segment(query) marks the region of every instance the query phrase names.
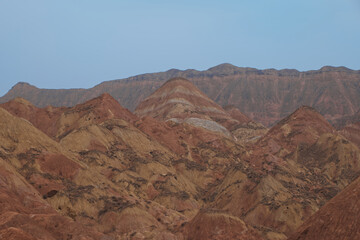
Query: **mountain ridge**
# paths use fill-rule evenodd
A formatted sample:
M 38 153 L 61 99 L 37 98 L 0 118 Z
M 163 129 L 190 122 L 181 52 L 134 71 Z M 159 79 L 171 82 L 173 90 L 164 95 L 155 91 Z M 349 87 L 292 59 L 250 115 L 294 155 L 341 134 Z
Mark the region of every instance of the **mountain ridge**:
M 259 70 L 255 68 L 242 68 L 229 64 L 222 64 L 200 72 L 193 69 L 184 70 L 172 69 L 165 72 L 143 74 L 127 78 L 101 82 L 90 89 L 42 89 L 23 82 L 16 85 L 0 98 L 0 103 L 6 102 L 16 97 L 23 97 L 39 107 L 52 106 L 73 106 L 79 103 L 92 99 L 105 92 L 109 93 L 123 106 L 133 111 L 138 104 L 166 81 L 175 77 L 183 77 L 188 79 L 220 106 L 233 105 L 246 115 L 258 122 L 270 126 L 289 114 L 302 105 L 308 105 L 313 107 L 333 123 L 337 119 L 352 115 L 360 109 L 360 70 L 352 70 L 345 67 L 335 67 L 325 66 L 317 70 L 299 71 L 292 69 L 285 69 L 279 70 L 271 69 Z M 337 97 L 338 101 L 334 101 Z

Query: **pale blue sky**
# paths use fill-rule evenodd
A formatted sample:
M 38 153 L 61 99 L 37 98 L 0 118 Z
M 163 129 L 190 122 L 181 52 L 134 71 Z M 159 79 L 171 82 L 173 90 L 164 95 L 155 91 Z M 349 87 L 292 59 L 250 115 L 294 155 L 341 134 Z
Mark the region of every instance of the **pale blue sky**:
M 15 84 L 20 81 L 28 82 L 41 88 L 88 88 L 104 81 L 150 72 L 165 71 L 172 68 L 185 69 L 191 68 L 201 70 L 226 62 L 242 67 L 271 68 L 295 68 L 301 70 L 318 69 L 324 65 L 345 66 L 354 69 L 360 69 L 360 0 L 221 0 L 194 1 L 148 0 L 96 0 L 0 0 L 0 95 L 4 94 Z

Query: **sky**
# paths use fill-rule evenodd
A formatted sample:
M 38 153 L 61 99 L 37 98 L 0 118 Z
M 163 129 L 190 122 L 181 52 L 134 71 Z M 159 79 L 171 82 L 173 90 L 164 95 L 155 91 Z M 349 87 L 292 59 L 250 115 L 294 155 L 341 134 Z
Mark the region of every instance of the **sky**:
M 184 0 L 180 1 L 166 0 L 65 0 L 58 1 L 39 0 L 0 0 L 0 97 L 18 82 L 27 82 L 40 88 L 89 88 L 104 81 L 128 77 L 145 73 L 165 71 L 174 68 L 204 70 L 222 63 L 230 63 L 239 67 L 272 68 L 280 69 L 293 68 L 303 71 L 318 69 L 325 65 L 338 66 L 345 66 L 352 69 L 360 70 L 360 0 L 205 0 Z

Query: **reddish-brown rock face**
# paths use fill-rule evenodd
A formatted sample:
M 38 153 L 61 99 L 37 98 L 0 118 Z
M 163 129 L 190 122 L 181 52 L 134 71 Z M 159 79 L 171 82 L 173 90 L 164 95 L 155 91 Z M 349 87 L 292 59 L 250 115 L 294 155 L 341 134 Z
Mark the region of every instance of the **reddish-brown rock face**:
M 6 162 L 7 158 L 3 155 L 0 159 L 0 239 L 12 240 L 25 239 L 23 240 L 48 239 L 68 239 L 70 235 L 74 239 L 100 239 L 103 235 L 96 231 L 74 221 L 70 218 L 60 215 L 49 203 L 45 201 L 36 189 L 28 183 L 21 175 L 17 174 L 15 169 Z
M 230 126 L 238 124 L 240 123 L 231 117 L 224 109 L 210 99 L 189 81 L 182 78 L 175 78 L 168 81 L 152 94 L 139 104 L 134 113 L 141 117 L 145 116 L 149 116 L 157 119 L 163 121 L 183 122 L 215 132 L 221 133 L 229 137 L 231 135 L 229 131 L 225 126 Z
M 246 142 L 250 141 L 256 137 L 262 136 L 267 130 L 260 124 L 256 123 L 247 117 L 234 107 L 228 109 L 227 111 L 210 99 L 188 80 L 181 78 L 175 78 L 168 81 L 152 94 L 139 104 L 134 113 L 141 117 L 149 116 L 161 121 L 171 121 L 175 123 L 185 123 L 193 126 L 202 128 L 212 132 L 235 138 L 238 142 Z
M 241 219 L 218 210 L 201 210 L 190 222 L 185 225 L 184 231 L 185 239 L 208 240 L 208 239 L 221 240 L 230 240 L 234 239 L 241 240 L 261 240 L 263 239 L 259 233 L 251 227 L 249 226 Z
M 34 126 L 42 131 L 46 134 L 50 136 L 56 136 L 57 128 L 56 124 L 61 115 L 66 109 L 65 107 L 60 108 L 54 107 L 49 106 L 44 108 L 38 108 L 33 105 L 28 101 L 24 99 L 20 98 L 16 98 L 16 99 L 0 105 L 3 108 L 15 116 L 23 118 L 31 122 Z
M 149 115 L 152 117 L 165 120 L 175 117 L 183 118 L 189 116 L 200 114 L 204 115 L 209 114 L 213 115 L 220 114 L 226 114 L 224 110 L 217 104 L 210 99 L 189 81 L 183 78 L 175 78 L 168 81 L 157 90 L 138 105 L 135 111 L 139 116 Z M 182 108 L 177 111 L 172 110 L 178 105 Z
M 240 111 L 239 109 L 234 106 L 227 106 L 223 108 L 231 117 L 239 121 L 239 124 L 246 124 L 252 121 L 251 119 L 241 112 Z
M 293 151 L 301 143 L 305 143 L 310 145 L 315 143 L 319 136 L 325 133 L 331 133 L 335 132 L 335 130 L 326 119 L 322 116 L 314 109 L 306 106 L 302 106 L 293 113 L 279 122 L 279 123 L 270 129 L 267 133 L 258 143 L 260 145 L 265 142 L 271 142 L 271 138 L 279 144 L 290 151 Z M 272 148 L 271 152 L 276 152 L 276 146 L 269 147 Z
M 130 123 L 138 119 L 137 117 L 128 110 L 124 108 L 110 95 L 105 93 L 98 97 L 81 104 L 75 106 L 67 109 L 62 113 L 57 121 L 57 128 L 56 139 L 62 138 L 75 129 L 92 125 L 93 124 L 98 124 L 110 119 L 120 119 Z
M 318 113 L 314 109 L 307 107 L 301 107 L 288 117 L 281 121 L 256 142 L 246 148 L 247 154 L 242 156 L 242 160 L 227 174 L 222 182 L 214 192 L 218 192 L 210 206 L 241 218 L 248 224 L 260 230 L 266 239 L 284 239 L 301 225 L 303 221 L 314 213 L 327 201 L 333 197 L 360 174 L 360 157 L 358 148 L 341 136 L 337 134 L 333 127 Z
M 0 105 L 3 108 L 14 115 L 25 119 L 31 122 L 34 126 L 42 131 L 49 136 L 58 140 L 76 128 L 82 127 L 93 124 L 100 123 L 109 119 L 122 119 L 129 122 L 137 121 L 137 117 L 128 110 L 124 108 L 112 97 L 106 93 L 96 98 L 70 108 L 63 107 L 59 108 L 49 106 L 44 108 L 38 108 L 34 106 L 29 102 L 23 99 L 18 98 L 6 103 Z
M 347 125 L 342 129 L 340 130 L 340 134 L 342 134 L 344 136 L 352 142 L 357 145 L 360 150 L 360 122 L 357 122 L 352 124 Z
M 347 240 L 360 239 L 360 200 L 360 178 L 358 178 L 341 192 L 327 203 L 317 212 L 306 221 L 302 225 L 288 240 L 335 240 L 340 239 Z
M 329 120 L 333 122 L 337 119 L 352 115 L 360 109 L 360 72 L 341 67 L 324 67 L 319 70 L 302 72 L 288 69 L 282 70 L 276 70 L 272 69 L 260 70 L 252 68 L 241 68 L 228 64 L 223 64 L 204 71 L 189 70 L 183 71 L 173 69 L 166 72 L 140 75 L 126 79 L 104 82 L 90 89 L 80 89 L 58 90 L 39 89 L 26 83 L 20 83 L 16 85 L 4 96 L 0 98 L 0 102 L 6 102 L 16 97 L 23 97 L 39 107 L 44 107 L 48 105 L 57 106 L 72 106 L 96 97 L 103 93 L 108 92 L 126 108 L 134 110 L 138 104 L 168 80 L 175 77 L 182 77 L 188 79 L 215 102 L 221 106 L 234 105 L 252 119 L 267 126 L 272 125 L 292 112 L 302 105 L 312 106 Z
M 128 110 L 122 107 L 111 95 L 105 93 L 100 96 L 86 102 L 82 104 L 77 105 L 73 108 L 69 109 L 70 110 L 63 112 L 66 114 L 75 113 L 79 113 L 79 118 L 83 118 L 86 115 L 92 114 L 94 119 L 89 118 L 86 120 L 91 121 L 91 119 L 93 123 L 100 123 L 108 119 L 122 119 L 126 121 L 131 122 L 137 120 L 137 117 Z
M 203 143 L 214 143 L 219 150 L 224 151 L 229 150 L 222 142 L 222 137 L 217 134 L 210 131 L 206 131 L 205 129 L 194 127 L 190 125 L 179 124 L 172 122 L 162 122 L 150 117 L 144 117 L 135 123 L 135 126 L 145 133 L 153 138 L 168 148 L 175 153 L 181 156 L 185 156 L 189 153 L 189 149 L 194 148 Z M 198 158 L 195 153 L 193 157 Z
M 234 124 L 233 122 L 229 124 L 228 125 L 225 121 L 225 127 L 227 127 L 231 132 L 236 139 L 245 144 L 252 143 L 250 142 L 254 142 L 257 140 L 267 132 L 267 130 L 263 125 L 252 120 L 244 114 L 237 108 L 233 106 L 228 106 L 226 107 L 225 108 L 226 112 L 234 119 L 238 121 L 238 123 Z

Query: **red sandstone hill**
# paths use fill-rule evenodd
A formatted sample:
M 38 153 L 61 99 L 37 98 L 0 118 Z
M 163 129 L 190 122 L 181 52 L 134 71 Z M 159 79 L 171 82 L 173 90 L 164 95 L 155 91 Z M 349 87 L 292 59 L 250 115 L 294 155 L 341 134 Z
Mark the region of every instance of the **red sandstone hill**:
M 0 235 L 0 239 L 12 240 L 59 239 L 73 239 L 101 239 L 104 235 L 95 230 L 78 223 L 67 217 L 60 214 L 47 202 L 43 198 L 39 192 L 32 186 L 7 163 L 0 158 Z
M 327 120 L 320 114 L 314 109 L 310 107 L 306 106 L 302 106 L 293 113 L 279 122 L 279 123 L 270 129 L 267 133 L 258 143 L 260 145 L 265 142 L 268 142 L 271 138 L 283 146 L 282 147 L 286 148 L 291 151 L 295 150 L 296 147 L 301 143 L 305 143 L 310 145 L 315 143 L 319 136 L 325 133 L 332 133 L 336 131 Z
M 237 109 L 233 108 L 228 112 L 209 98 L 194 85 L 189 81 L 183 78 L 175 78 L 166 82 L 162 86 L 149 96 L 137 106 L 135 113 L 140 117 L 149 116 L 161 121 L 171 121 L 177 123 L 185 123 L 211 131 L 223 134 L 230 138 L 232 133 L 238 140 L 247 141 L 252 138 L 263 135 L 266 130 L 261 124 L 258 124 L 248 118 Z
M 310 107 L 302 107 L 281 121 L 256 142 L 246 148 L 247 154 L 243 155 L 241 161 L 231 169 L 222 182 L 215 190 L 214 199 L 209 205 L 212 209 L 218 209 L 242 219 L 249 225 L 260 231 L 266 239 L 285 239 L 290 235 L 309 217 L 353 180 L 360 175 L 360 152 L 356 146 L 338 134 L 330 124 L 318 113 Z
M 360 200 L 360 178 L 358 178 L 341 192 L 327 203 L 317 212 L 306 221 L 288 240 L 339 240 L 337 239 L 349 240 L 360 239 Z
M 134 110 L 138 104 L 169 79 L 176 77 L 182 77 L 188 79 L 213 100 L 221 106 L 233 105 L 254 120 L 268 126 L 285 117 L 302 105 L 312 106 L 329 120 L 333 122 L 337 119 L 352 115 L 360 109 L 360 72 L 341 67 L 324 67 L 318 70 L 302 72 L 290 69 L 278 70 L 272 69 L 260 70 L 252 68 L 241 68 L 228 64 L 223 64 L 204 71 L 188 70 L 182 71 L 174 69 L 165 72 L 140 75 L 121 80 L 107 81 L 89 89 L 50 90 L 37 88 L 26 83 L 17 83 L 7 94 L 0 98 L 0 102 L 6 102 L 17 97 L 25 98 L 40 108 L 48 105 L 57 106 L 73 106 L 77 104 L 96 97 L 104 92 L 108 92 L 126 108 Z
M 101 239 L 102 234 L 94 229 L 88 227 L 84 224 L 75 221 L 64 214 L 59 213 L 52 203 L 47 202 L 43 199 L 56 195 L 66 184 L 59 179 L 70 179 L 80 172 L 81 166 L 66 153 L 52 140 L 25 120 L 13 116 L 5 110 L 0 107 L 0 140 L 1 144 L 0 155 L 0 239 L 67 239 L 72 237 L 72 239 Z
M 20 176 L 27 184 L 25 188 L 31 188 L 41 200 L 40 208 L 47 206 L 56 219 L 43 220 L 39 218 L 40 223 L 28 221 L 27 225 L 22 221 L 17 223 L 10 218 L 3 219 L 4 225 L 0 233 L 10 239 L 18 237 L 45 236 L 38 239 L 50 239 L 54 236 L 72 235 L 73 240 L 91 233 L 93 237 L 105 235 L 103 239 L 115 239 L 119 237 L 123 239 L 183 239 L 182 226 L 193 218 L 206 200 L 206 197 L 224 176 L 227 170 L 244 150 L 241 146 L 228 139 L 201 129 L 179 124 L 174 125 L 148 118 L 138 119 L 106 95 L 74 107 L 62 109 L 55 119 L 44 118 L 45 121 L 55 120 L 54 129 L 55 135 L 46 135 L 35 126 L 46 113 L 46 109 L 40 109 L 33 107 L 25 108 L 26 102 L 19 100 L 3 105 L 13 111 L 12 115 L 0 107 L 0 163 L 9 164 L 10 173 Z M 26 197 L 6 191 L 2 193 L 4 201 L 16 197 L 21 204 Z M 14 208 L 14 217 L 24 213 L 20 208 Z M 28 204 L 24 208 L 25 213 L 33 213 Z M 66 221 L 56 216 L 65 216 Z M 157 134 L 162 131 L 169 135 Z M 72 223 L 74 228 L 67 226 Z M 87 231 L 87 226 L 93 230 Z M 227 223 L 223 227 L 227 229 Z M 24 119 L 30 116 L 29 120 Z
M 152 94 L 139 104 L 135 111 L 138 116 L 149 116 L 162 121 L 185 122 L 191 125 L 197 126 L 214 132 L 218 132 L 230 136 L 230 131 L 225 127 L 228 126 L 239 124 L 239 122 L 231 117 L 224 109 L 210 99 L 189 81 L 182 78 L 175 78 L 168 81 Z
M 34 126 L 53 138 L 58 139 L 70 132 L 75 128 L 96 123 L 100 123 L 108 119 L 122 119 L 129 122 L 134 122 L 138 118 L 128 110 L 124 108 L 112 97 L 108 94 L 105 93 L 98 97 L 81 104 L 79 104 L 72 108 L 62 107 L 53 107 L 49 106 L 44 108 L 37 108 L 25 99 L 17 98 L 4 104 L 0 104 L 0 106 L 14 115 L 25 119 L 31 122 Z
M 50 136 L 54 136 L 57 130 L 56 123 L 60 117 L 60 115 L 67 109 L 64 107 L 53 107 L 49 106 L 44 108 L 38 108 L 25 99 L 19 98 L 15 98 L 15 99 L 6 103 L 0 104 L 0 107 L 4 108 L 15 116 L 23 118 L 29 121 L 36 127 L 45 133 Z

